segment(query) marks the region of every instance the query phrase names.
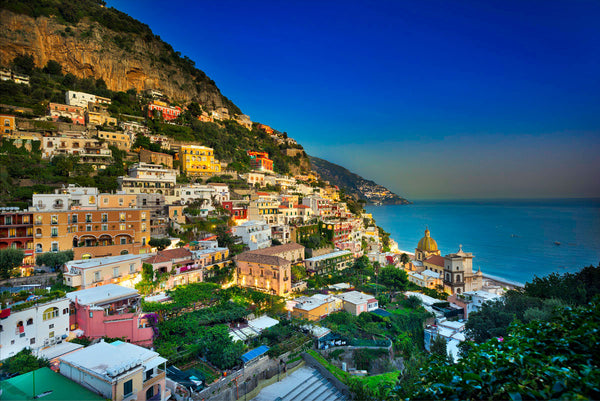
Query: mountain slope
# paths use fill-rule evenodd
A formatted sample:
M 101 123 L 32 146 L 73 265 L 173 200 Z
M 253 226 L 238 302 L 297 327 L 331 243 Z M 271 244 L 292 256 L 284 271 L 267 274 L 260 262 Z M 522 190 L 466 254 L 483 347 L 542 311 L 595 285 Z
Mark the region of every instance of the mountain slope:
M 112 91 L 126 91 L 133 88 L 139 92 L 148 89 L 160 90 L 172 100 L 197 101 L 209 111 L 219 107 L 227 107 L 231 114 L 241 114 L 239 108 L 221 94 L 214 82 L 203 72 L 196 68 L 193 61 L 177 52 L 153 33 L 148 26 L 113 8 L 104 7 L 103 2 L 91 0 L 63 0 L 59 2 L 48 0 L 13 0 L 0 2 L 0 63 L 4 68 L 19 54 L 32 54 L 37 67 L 43 67 L 50 59 L 61 63 L 64 72 L 83 78 L 92 77 L 96 79 L 102 78 Z
M 321 178 L 343 189 L 349 194 L 360 199 L 365 199 L 368 203 L 377 204 L 409 204 L 412 203 L 371 180 L 367 180 L 343 167 L 319 158 L 309 156 L 312 169 L 319 174 Z

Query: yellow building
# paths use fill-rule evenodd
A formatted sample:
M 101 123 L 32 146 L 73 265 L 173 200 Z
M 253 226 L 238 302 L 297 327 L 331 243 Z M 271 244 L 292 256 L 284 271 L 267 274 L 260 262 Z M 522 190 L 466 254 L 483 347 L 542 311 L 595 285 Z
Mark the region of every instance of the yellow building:
M 131 139 L 129 135 L 125 133 L 119 132 L 114 132 L 98 131 L 98 138 L 103 139 L 110 145 L 116 146 L 118 149 L 128 151 L 131 147 Z
M 214 158 L 214 153 L 212 148 L 202 146 L 190 145 L 181 145 L 179 153 L 179 157 L 181 162 L 182 171 L 187 175 L 194 176 L 210 176 L 221 171 L 220 162 Z
M 88 110 L 85 114 L 86 118 L 86 124 L 92 126 L 105 125 L 110 125 L 117 126 L 117 118 L 111 117 L 108 113 L 94 112 Z
M 5 135 L 9 134 L 8 135 L 12 134 L 15 130 L 15 116 L 11 115 L 8 115 L 0 114 L 0 122 L 2 131 L 1 132 Z
M 415 259 L 419 261 L 423 261 L 434 255 L 440 256 L 440 252 L 438 248 L 437 243 L 430 235 L 430 232 L 427 228 L 425 231 L 425 235 L 419 242 L 417 247 L 415 251 Z

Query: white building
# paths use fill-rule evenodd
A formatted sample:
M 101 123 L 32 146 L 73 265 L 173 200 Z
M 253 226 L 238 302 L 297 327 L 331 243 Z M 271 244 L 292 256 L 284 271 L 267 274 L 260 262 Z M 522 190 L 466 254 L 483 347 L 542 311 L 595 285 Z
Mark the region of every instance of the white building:
M 165 400 L 170 397 L 170 392 L 166 391 L 166 359 L 161 357 L 158 353 L 136 345 L 119 341 L 108 343 L 103 341 L 62 357 L 60 361 L 60 373 L 64 376 L 85 387 L 113 401 L 143 400 Z
M 64 266 L 64 284 L 68 286 L 83 289 L 111 283 L 120 285 L 134 289 L 135 284 L 141 280 L 139 274 L 142 268 L 142 264 L 141 260 L 144 255 L 136 255 L 129 254 L 122 255 L 71 261 L 67 262 Z
M 263 222 L 257 221 L 248 221 L 238 226 L 234 226 L 232 229 L 233 234 L 240 237 L 243 243 L 247 245 L 252 250 L 267 248 L 271 246 L 271 229 L 269 225 Z
M 87 108 L 89 102 L 96 103 L 96 97 L 95 95 L 82 92 L 72 91 L 67 91 L 65 97 L 65 101 L 67 105 L 73 106 L 77 106 Z
M 9 316 L 0 320 L 0 361 L 14 355 L 26 347 L 35 350 L 53 345 L 66 339 L 69 333 L 69 299 L 65 298 L 53 299 L 45 302 L 43 296 L 36 304 L 21 310 L 19 304 L 12 305 Z
M 147 163 L 139 162 L 130 167 L 128 176 L 122 176 L 117 179 L 121 190 L 128 194 L 149 193 L 163 194 L 168 202 L 172 202 L 178 199 L 179 193 L 175 188 L 178 171 L 173 169 L 164 168 L 163 166 Z

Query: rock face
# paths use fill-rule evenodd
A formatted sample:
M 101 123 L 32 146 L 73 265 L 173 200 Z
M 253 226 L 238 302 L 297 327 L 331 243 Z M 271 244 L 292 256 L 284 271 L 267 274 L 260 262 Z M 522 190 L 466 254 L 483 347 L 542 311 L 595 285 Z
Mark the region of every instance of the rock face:
M 38 67 L 43 67 L 49 59 L 57 61 L 62 65 L 64 73 L 70 73 L 79 77 L 103 78 L 109 89 L 116 91 L 125 91 L 134 87 L 138 92 L 147 89 L 157 89 L 171 99 L 185 101 L 196 100 L 211 110 L 219 107 L 227 107 L 237 109 L 229 100 L 222 95 L 212 80 L 200 71 L 196 76 L 181 68 L 171 47 L 154 36 L 117 33 L 95 22 L 85 19 L 75 25 L 64 25 L 55 18 L 41 17 L 35 18 L 22 14 L 16 14 L 4 9 L 0 11 L 0 64 L 7 67 L 13 58 L 20 54 L 32 54 Z

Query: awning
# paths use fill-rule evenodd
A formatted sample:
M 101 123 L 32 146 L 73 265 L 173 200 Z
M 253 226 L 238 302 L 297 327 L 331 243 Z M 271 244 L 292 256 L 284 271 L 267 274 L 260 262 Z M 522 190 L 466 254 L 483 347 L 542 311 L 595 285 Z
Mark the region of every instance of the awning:
M 149 361 L 144 363 L 144 369 L 147 370 L 152 369 L 168 361 L 168 360 L 162 357 L 158 356 L 156 356 Z

